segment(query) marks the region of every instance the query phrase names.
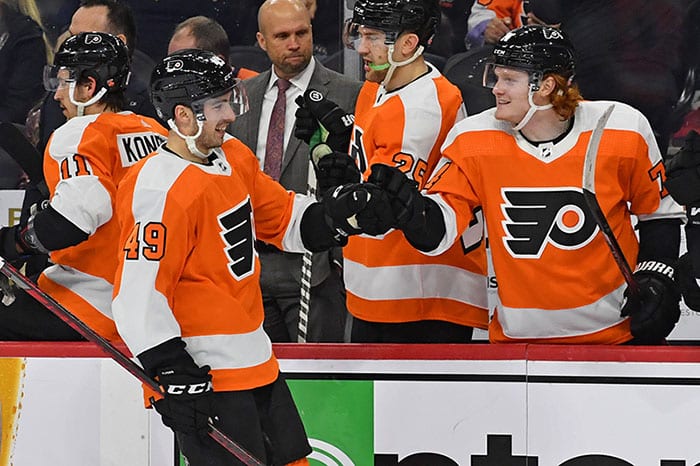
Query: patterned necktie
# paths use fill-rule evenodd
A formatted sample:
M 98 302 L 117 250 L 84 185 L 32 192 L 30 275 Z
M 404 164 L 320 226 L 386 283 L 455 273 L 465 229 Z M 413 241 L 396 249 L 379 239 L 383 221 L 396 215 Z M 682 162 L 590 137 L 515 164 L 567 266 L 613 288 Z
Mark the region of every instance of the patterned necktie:
M 264 163 L 264 172 L 271 176 L 274 180 L 279 180 L 281 169 L 284 147 L 285 118 L 286 108 L 286 98 L 285 94 L 291 83 L 287 80 L 279 78 L 276 82 L 278 90 L 277 98 L 272 111 L 268 130 Z

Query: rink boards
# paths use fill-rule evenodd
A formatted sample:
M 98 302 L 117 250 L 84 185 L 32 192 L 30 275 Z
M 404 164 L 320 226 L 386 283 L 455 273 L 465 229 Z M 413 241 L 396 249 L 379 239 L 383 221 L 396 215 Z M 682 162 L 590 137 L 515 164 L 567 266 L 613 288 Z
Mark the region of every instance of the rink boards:
M 431 465 L 615 466 L 634 465 L 693 466 L 700 464 L 700 450 L 697 441 L 700 423 L 700 347 L 607 347 L 527 345 L 275 345 L 315 450 L 310 460 L 313 465 Z M 0 343 L 0 401 L 2 405 L 2 437 L 0 465 L 33 466 L 58 465 L 85 466 L 173 466 L 173 437 L 152 411 L 143 409 L 140 385 L 90 343 Z

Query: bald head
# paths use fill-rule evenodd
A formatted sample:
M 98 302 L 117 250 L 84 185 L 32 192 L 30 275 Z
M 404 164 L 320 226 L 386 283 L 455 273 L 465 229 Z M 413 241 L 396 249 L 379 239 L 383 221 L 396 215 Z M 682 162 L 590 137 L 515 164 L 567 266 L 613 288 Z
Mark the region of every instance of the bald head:
M 279 17 L 287 17 L 297 16 L 300 18 L 307 18 L 309 26 L 312 18 L 310 13 L 306 6 L 305 2 L 301 0 L 266 0 L 260 7 L 258 13 L 258 27 L 259 31 L 264 33 L 265 28 L 273 22 Z
M 256 36 L 260 46 L 268 55 L 277 74 L 282 78 L 291 79 L 305 69 L 311 60 L 313 45 L 311 26 L 311 16 L 304 3 L 299 0 L 267 0 L 261 6 L 258 13 L 259 30 Z

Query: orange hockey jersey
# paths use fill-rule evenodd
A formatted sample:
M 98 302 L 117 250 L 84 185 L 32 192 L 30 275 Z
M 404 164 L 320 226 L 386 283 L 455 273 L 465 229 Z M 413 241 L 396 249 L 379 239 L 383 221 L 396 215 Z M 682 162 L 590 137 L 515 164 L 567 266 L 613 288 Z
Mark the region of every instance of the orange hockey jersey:
M 117 261 L 118 226 L 113 214 L 117 186 L 129 168 L 158 147 L 166 139 L 167 131 L 153 119 L 128 112 L 106 113 L 72 118 L 54 132 L 48 142 L 44 158 L 44 173 L 51 197 L 51 206 L 83 231 L 90 235 L 87 240 L 75 246 L 51 252 L 51 259 L 54 264 L 44 271 L 38 281 L 40 287 L 105 338 L 114 339 L 118 337 L 111 315 L 110 307 Z
M 187 161 L 164 148 L 142 162 L 124 180 L 118 193 L 117 207 L 121 228 L 121 250 L 112 309 L 120 334 L 133 354 L 137 355 L 170 339 L 180 337 L 187 345 L 186 349 L 198 365 L 210 365 L 215 390 L 244 390 L 268 384 L 278 377 L 278 364 L 272 352 L 271 342 L 262 326 L 264 316 L 259 281 L 260 264 L 254 245 L 255 237 L 289 252 L 304 252 L 299 233 L 299 222 L 304 211 L 315 199 L 287 191 L 262 171 L 253 153 L 237 139 L 229 136 L 208 166 Z
M 438 256 L 428 257 L 413 248 L 399 230 L 391 230 L 382 237 L 352 236 L 344 250 L 344 275 L 347 292 L 347 307 L 354 316 L 371 322 L 408 322 L 422 320 L 441 320 L 464 325 L 486 328 L 488 320 L 486 285 L 486 262 L 482 224 L 478 224 L 464 235 L 464 241 L 458 242 Z M 465 115 L 460 91 L 432 67 L 429 72 L 402 88 L 389 92 L 374 83 L 366 82 L 360 92 L 355 109 L 355 125 L 351 142 L 351 153 L 367 178 L 371 164 L 380 163 L 397 167 L 422 187 L 439 158 L 439 149 L 450 128 Z
M 472 8 L 468 20 L 468 25 L 470 29 L 475 27 L 478 24 L 486 20 L 490 20 L 495 17 L 498 18 L 509 18 L 511 21 L 509 26 L 513 29 L 523 26 L 523 19 L 525 18 L 524 3 L 522 0 L 478 0 Z
M 611 102 L 581 102 L 576 111 L 572 129 L 561 141 L 534 146 L 512 129 L 509 123 L 496 121 L 492 109 L 462 121 L 449 134 L 442 150 L 444 156 L 428 184 L 429 195 L 441 206 L 446 222 L 447 232 L 435 254 L 450 246 L 470 222 L 474 208 L 482 207 L 488 232 L 500 303 L 489 328 L 490 340 L 494 342 L 523 342 L 616 344 L 631 340 L 628 319 L 620 317 L 625 282 L 594 220 L 588 212 L 581 189 L 584 157 L 596 121 Z M 601 207 L 629 263 L 636 264 L 638 244 L 629 214 L 634 214 L 641 220 L 683 217 L 683 210 L 662 190 L 663 164 L 649 124 L 640 112 L 622 103 L 615 103 L 615 108 L 608 122 L 600 144 L 595 174 L 596 192 Z

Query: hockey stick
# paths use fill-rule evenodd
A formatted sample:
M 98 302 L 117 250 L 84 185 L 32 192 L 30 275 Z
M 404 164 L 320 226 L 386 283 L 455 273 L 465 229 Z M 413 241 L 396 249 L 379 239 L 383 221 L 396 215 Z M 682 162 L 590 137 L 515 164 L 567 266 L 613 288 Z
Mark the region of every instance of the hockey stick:
M 42 156 L 37 150 L 14 124 L 7 122 L 2 122 L 0 125 L 0 145 L 21 168 L 29 177 L 32 184 L 37 184 L 44 180 L 42 162 Z
M 593 131 L 585 154 L 582 184 L 583 190 L 582 189 L 584 199 L 608 246 L 617 265 L 621 272 L 632 296 L 639 296 L 639 288 L 638 284 L 633 276 L 633 272 L 625 257 L 619 244 L 598 202 L 595 192 L 595 174 L 598 149 L 604 130 L 606 124 L 614 108 L 614 105 L 610 105 L 599 118 Z
M 144 370 L 107 340 L 97 333 L 51 297 L 0 256 L 0 272 L 41 304 L 88 340 L 96 344 L 104 351 L 117 363 L 134 376 L 142 383 L 155 392 L 162 393 L 160 385 L 153 379 L 146 374 Z M 248 466 L 263 466 L 262 462 L 255 458 L 242 447 L 219 430 L 210 421 L 208 435 L 244 464 Z
M 297 343 L 306 343 L 308 332 L 308 318 L 310 309 L 312 268 L 313 262 L 313 253 L 307 251 L 303 254 L 302 259 L 300 298 L 300 303 L 297 332 Z M 316 181 L 315 170 L 313 165 L 313 161 L 310 157 L 307 178 L 307 194 L 313 196 L 316 192 Z

